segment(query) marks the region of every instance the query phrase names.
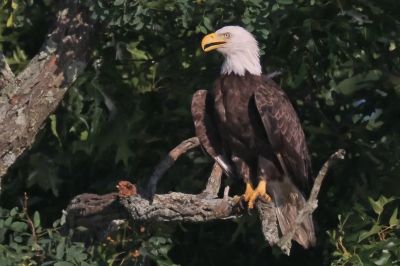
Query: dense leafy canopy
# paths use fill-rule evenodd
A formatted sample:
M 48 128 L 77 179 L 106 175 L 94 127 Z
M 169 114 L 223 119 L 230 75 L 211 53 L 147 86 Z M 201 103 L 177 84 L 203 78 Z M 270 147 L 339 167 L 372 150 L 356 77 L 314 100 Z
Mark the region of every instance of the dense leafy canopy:
M 294 262 L 309 265 L 333 264 L 386 265 L 400 260 L 400 239 L 398 213 L 400 174 L 400 5 L 399 0 L 328 0 L 324 1 L 306 0 L 239 0 L 225 1 L 181 0 L 139 1 L 117 0 L 93 0 L 85 3 L 102 25 L 92 57 L 92 64 L 73 86 L 55 114 L 51 116 L 31 150 L 7 175 L 1 198 L 2 209 L 0 213 L 0 265 L 34 265 L 46 262 L 58 265 L 91 265 L 143 263 L 150 259 L 161 265 L 254 265 L 263 264 L 290 265 Z M 346 161 L 335 168 L 324 184 L 319 201 L 320 206 L 315 215 L 318 231 L 318 246 L 308 252 L 297 248 L 289 258 L 266 246 L 260 233 L 255 215 L 235 221 L 198 225 L 181 224 L 146 229 L 145 234 L 138 229 L 101 245 L 84 246 L 60 235 L 57 228 L 62 221 L 52 223 L 61 216 L 61 211 L 72 197 L 83 192 L 105 193 L 113 190 L 118 179 L 128 179 L 143 186 L 153 168 L 166 152 L 181 141 L 194 135 L 190 112 L 191 95 L 199 88 L 210 88 L 219 71 L 222 58 L 216 54 L 204 55 L 198 45 L 203 35 L 225 25 L 242 25 L 255 34 L 262 50 L 262 63 L 265 72 L 281 71 L 282 75 L 277 80 L 286 91 L 299 112 L 307 136 L 315 171 L 335 149 L 344 148 L 348 154 Z M 15 72 L 21 70 L 40 47 L 57 8 L 57 1 L 2 0 L 0 4 L 0 47 Z M 200 192 L 212 163 L 199 151 L 194 151 L 177 163 L 157 188 L 159 192 L 175 191 Z M 30 195 L 29 209 L 39 236 L 33 237 L 26 211 L 15 209 L 25 190 Z M 237 194 L 243 189 L 240 182 L 232 183 Z

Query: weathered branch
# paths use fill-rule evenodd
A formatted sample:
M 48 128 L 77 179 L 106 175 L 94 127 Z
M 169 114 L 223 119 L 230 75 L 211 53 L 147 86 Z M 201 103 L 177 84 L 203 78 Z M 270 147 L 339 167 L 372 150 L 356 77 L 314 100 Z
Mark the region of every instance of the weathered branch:
M 9 86 L 13 86 L 15 83 L 15 78 L 14 74 L 11 70 L 5 59 L 4 55 L 0 52 L 0 92 L 4 89 Z
M 158 182 L 161 178 L 166 172 L 175 162 L 181 155 L 196 147 L 200 145 L 198 137 L 192 137 L 182 142 L 172 150 L 168 154 L 155 168 L 154 172 L 150 177 L 146 191 L 144 192 L 144 196 L 150 199 L 154 196 Z
M 207 182 L 206 188 L 203 190 L 202 195 L 212 198 L 212 197 L 216 198 L 220 189 L 223 170 L 222 169 L 218 164 L 219 163 L 214 163 L 212 171 L 209 178 Z
M 86 232 L 73 236 L 82 240 L 87 237 L 99 240 L 103 240 L 109 233 L 108 229 L 112 224 L 114 220 L 124 219 L 128 219 L 129 215 L 125 208 L 119 203 L 118 193 L 111 193 L 103 195 L 99 195 L 86 193 L 78 196 L 71 200 L 66 210 L 67 214 L 67 221 L 68 228 L 74 228 L 82 226 L 88 229 Z
M 275 208 L 274 204 L 270 203 L 266 203 L 262 201 L 258 201 L 255 206 L 259 215 L 260 220 L 261 224 L 261 230 L 263 234 L 264 238 L 270 246 L 273 246 L 277 244 L 279 240 L 279 231 L 278 227 L 277 218 L 275 214 Z
M 162 195 L 154 195 L 152 203 L 138 196 L 121 198 L 120 202 L 128 211 L 131 218 L 135 221 L 146 221 L 171 222 L 175 221 L 192 222 L 202 222 L 219 219 L 226 219 L 237 218 L 241 213 L 240 208 L 238 208 L 237 201 L 230 197 L 221 199 L 217 198 L 206 198 L 201 195 L 202 194 L 196 195 L 174 192 Z
M 6 174 L 8 169 L 26 149 L 30 147 L 34 141 L 36 135 L 46 119 L 56 108 L 62 99 L 68 88 L 82 72 L 88 62 L 92 49 L 95 22 L 90 17 L 88 10 L 79 1 L 65 0 L 58 14 L 54 29 L 49 33 L 47 39 L 39 52 L 28 65 L 15 79 L 5 62 L 4 57 L 0 54 L 0 174 L 0 178 Z
M 161 195 L 154 195 L 151 201 L 136 194 L 136 188 L 123 180 L 118 186 L 120 192 L 119 196 L 113 193 L 102 196 L 87 194 L 77 196 L 67 208 L 68 220 L 75 222 L 67 224 L 70 228 L 82 224 L 91 228 L 95 224 L 97 232 L 101 232 L 103 236 L 110 233 L 110 228 L 116 228 L 113 224 L 113 220 L 120 220 L 128 216 L 130 220 L 141 222 L 174 222 L 178 221 L 199 223 L 213 220 L 230 219 L 235 219 L 245 214 L 245 210 L 236 198 L 228 196 L 229 187 L 225 188 L 224 198 L 217 198 L 221 183 L 222 169 L 215 163 L 205 190 L 197 195 L 174 192 Z M 290 254 L 291 244 L 294 234 L 306 216 L 312 214 L 317 206 L 317 197 L 322 183 L 333 161 L 344 158 L 344 150 L 339 150 L 329 158 L 320 171 L 315 181 L 310 197 L 302 210 L 300 210 L 294 227 L 285 235 L 280 238 L 274 204 L 257 201 L 256 206 L 261 222 L 261 229 L 266 241 L 272 246 L 278 244 L 284 253 Z M 157 167 L 151 178 L 152 186 L 156 186 L 157 182 L 178 157 L 192 148 L 199 145 L 197 138 L 192 138 L 183 142 L 170 152 L 168 157 L 161 162 Z M 100 218 L 104 215 L 105 219 Z

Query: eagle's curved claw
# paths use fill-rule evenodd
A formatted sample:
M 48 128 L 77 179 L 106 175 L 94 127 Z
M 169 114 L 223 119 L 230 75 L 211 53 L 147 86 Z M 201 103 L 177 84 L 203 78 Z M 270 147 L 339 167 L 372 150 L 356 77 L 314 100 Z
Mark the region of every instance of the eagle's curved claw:
M 261 180 L 258 185 L 257 187 L 252 193 L 248 201 L 248 209 L 253 209 L 255 201 L 260 197 L 262 197 L 268 202 L 270 202 L 272 199 L 270 195 L 266 193 L 266 189 L 267 183 L 265 180 Z M 247 189 L 246 190 L 247 192 Z
M 246 182 L 246 188 L 245 193 L 241 196 L 235 196 L 234 199 L 237 203 L 243 200 L 247 203 L 248 209 L 253 209 L 254 207 L 255 201 L 260 197 L 262 197 L 265 201 L 270 202 L 272 199 L 269 194 L 266 193 L 266 189 L 267 183 L 265 180 L 261 180 L 255 190 L 253 188 L 250 181 Z
M 246 189 L 244 195 L 241 197 L 243 197 L 245 202 L 249 202 L 249 199 L 250 201 L 252 195 L 254 192 L 254 190 L 252 186 L 250 181 L 249 181 L 247 182 L 246 183 Z

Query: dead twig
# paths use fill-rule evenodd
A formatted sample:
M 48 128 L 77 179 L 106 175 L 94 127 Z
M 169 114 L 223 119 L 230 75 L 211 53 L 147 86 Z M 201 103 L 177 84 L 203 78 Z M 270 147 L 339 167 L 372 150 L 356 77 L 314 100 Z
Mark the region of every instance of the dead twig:
M 218 193 L 220 189 L 222 175 L 223 171 L 221 167 L 220 167 L 218 163 L 214 163 L 212 171 L 208 179 L 206 187 L 201 194 L 207 197 L 217 197 Z
M 30 217 L 28 213 L 28 200 L 29 198 L 27 193 L 25 191 L 24 193 L 24 197 L 22 206 L 23 208 L 23 212 L 27 221 L 28 224 L 31 230 L 32 236 L 32 240 L 34 244 L 33 246 L 37 246 L 37 242 L 38 240 L 36 231 L 34 223 Z
M 161 178 L 166 172 L 175 162 L 181 155 L 196 147 L 200 145 L 198 137 L 192 137 L 182 142 L 172 150 L 168 154 L 156 167 L 152 175 L 150 176 L 148 184 L 143 196 L 149 199 L 152 199 L 155 193 L 158 182 Z

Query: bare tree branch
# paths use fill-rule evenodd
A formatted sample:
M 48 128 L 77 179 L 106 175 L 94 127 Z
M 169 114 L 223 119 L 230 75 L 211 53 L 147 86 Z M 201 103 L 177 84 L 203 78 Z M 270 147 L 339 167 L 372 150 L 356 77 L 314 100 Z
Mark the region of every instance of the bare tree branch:
M 5 62 L 4 57 L 0 54 L 0 174 L 0 178 L 6 174 L 8 169 L 26 149 L 30 147 L 34 141 L 36 135 L 46 119 L 56 108 L 65 94 L 68 88 L 82 72 L 88 62 L 94 35 L 95 22 L 91 19 L 88 11 L 79 1 L 65 0 L 58 13 L 54 29 L 49 33 L 46 41 L 39 52 L 28 65 L 15 79 Z
M 256 206 L 255 204 L 261 223 L 261 230 L 263 234 L 264 238 L 270 246 L 273 246 L 277 244 L 279 240 L 279 231 L 278 227 L 277 218 L 275 214 L 275 211 L 276 207 L 271 203 L 266 203 L 262 201 L 257 201 Z
M 3 54 L 0 51 L 0 92 L 5 88 L 8 86 L 11 86 L 15 84 L 15 77 L 8 64 L 7 63 L 5 58 Z
M 228 196 L 229 187 L 225 187 L 224 198 L 217 198 L 221 183 L 222 169 L 215 163 L 204 191 L 197 195 L 174 192 L 161 195 L 154 195 L 151 201 L 137 194 L 135 186 L 126 181 L 121 181 L 118 186 L 120 194 L 112 193 L 101 196 L 92 194 L 82 194 L 73 199 L 67 209 L 68 221 L 75 221 L 67 223 L 69 228 L 81 225 L 87 226 L 98 235 L 105 236 L 110 233 L 110 228 L 116 229 L 115 224 L 120 223 L 120 219 L 124 219 L 128 216 L 130 220 L 141 222 L 174 222 L 178 221 L 199 223 L 213 220 L 232 219 L 245 215 L 246 210 L 237 198 Z M 300 210 L 295 225 L 290 232 L 280 238 L 274 204 L 257 201 L 256 206 L 261 222 L 261 230 L 269 246 L 278 245 L 285 254 L 289 255 L 294 234 L 305 217 L 311 214 L 316 209 L 318 192 L 331 164 L 338 159 L 343 159 L 344 150 L 339 150 L 329 158 L 320 171 L 316 179 L 310 196 L 304 208 Z M 150 180 L 152 188 L 179 156 L 191 149 L 199 145 L 197 138 L 192 138 L 184 141 L 171 151 L 168 156 L 157 166 Z
M 168 153 L 168 155 L 156 166 L 154 171 L 152 175 L 150 176 L 147 188 L 144 194 L 147 198 L 151 199 L 155 193 L 158 182 L 161 178 L 166 172 L 175 162 L 181 155 L 196 147 L 200 145 L 199 139 L 196 137 L 192 137 L 192 138 L 185 140 Z
M 68 228 L 74 228 L 82 226 L 89 230 L 79 235 L 74 234 L 74 238 L 84 240 L 86 237 L 101 240 L 105 239 L 110 232 L 109 232 L 108 228 L 112 225 L 114 220 L 125 219 L 125 221 L 129 217 L 128 213 L 119 202 L 118 193 L 112 193 L 101 195 L 86 193 L 78 196 L 71 200 L 66 210 L 67 216 L 66 222 Z
M 152 203 L 138 196 L 121 198 L 121 203 L 128 211 L 131 218 L 135 221 L 147 221 L 170 222 L 176 221 L 191 222 L 202 222 L 220 219 L 228 219 L 237 218 L 241 213 L 236 200 L 230 197 L 223 199 L 205 198 L 200 195 L 202 194 L 196 195 L 173 192 L 162 195 L 154 195 Z
M 212 171 L 209 178 L 205 189 L 203 190 L 202 195 L 212 198 L 216 198 L 220 189 L 223 170 L 222 169 L 218 164 L 219 163 L 214 163 Z

